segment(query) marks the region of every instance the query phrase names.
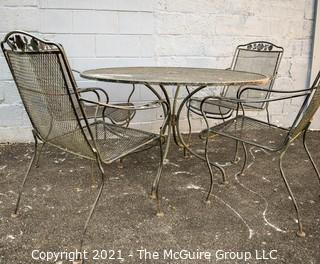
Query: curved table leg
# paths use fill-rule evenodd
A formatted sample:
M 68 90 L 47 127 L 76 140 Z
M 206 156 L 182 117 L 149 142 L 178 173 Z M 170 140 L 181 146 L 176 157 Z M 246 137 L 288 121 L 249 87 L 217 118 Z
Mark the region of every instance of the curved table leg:
M 163 165 L 165 164 L 166 158 L 169 150 L 171 135 L 171 130 L 169 126 L 167 140 L 166 145 L 163 153 L 162 148 L 162 144 L 160 141 L 161 149 L 161 161 L 162 159 L 161 171 L 160 169 L 152 185 L 151 194 L 152 195 L 150 195 L 152 199 L 158 199 L 157 196 L 157 192 L 158 186 L 160 179 Z
M 161 161 L 161 165 L 156 177 L 153 182 L 150 195 L 152 199 L 157 199 L 159 204 L 158 187 L 162 173 L 161 173 L 166 160 L 170 145 L 171 137 L 172 118 L 171 109 L 171 105 L 169 97 L 167 92 L 164 87 L 164 86 L 160 85 L 160 87 L 164 95 L 165 99 L 167 103 L 168 109 L 164 110 L 165 119 L 167 119 L 167 121 L 164 126 L 161 130 L 161 138 L 164 137 L 166 130 L 168 130 L 167 135 L 167 140 L 165 144 L 166 144 L 164 151 L 163 150 L 161 140 L 160 141 Z M 159 94 L 155 92 L 153 87 L 147 84 L 145 85 L 149 88 L 157 95 L 158 99 L 162 99 Z M 158 205 L 158 214 L 161 215 L 160 208 Z
M 224 170 L 219 164 L 214 162 L 210 162 L 206 154 L 206 157 L 204 157 L 200 155 L 191 149 L 185 142 L 182 136 L 181 135 L 179 127 L 179 118 L 183 107 L 189 99 L 190 98 L 196 93 L 200 90 L 206 87 L 207 86 L 200 86 L 193 91 L 185 98 L 184 99 L 180 105 L 177 112 L 177 121 L 176 126 L 177 136 L 180 143 L 186 150 L 196 157 L 206 162 L 207 162 L 208 166 L 213 166 L 220 171 L 222 178 L 223 183 L 227 183 L 226 175 Z M 209 192 L 211 192 L 210 190 L 212 189 L 212 180 Z
M 196 153 L 191 149 L 189 148 L 189 144 L 185 143 L 180 133 L 179 126 L 179 119 L 183 106 L 187 101 L 193 95 L 200 90 L 207 86 L 201 86 L 197 88 L 187 96 L 179 106 L 178 111 L 177 110 L 178 97 L 180 90 L 180 86 L 178 85 L 175 92 L 174 99 L 171 106 L 170 99 L 166 90 L 164 86 L 160 84 L 161 89 L 169 108 L 167 113 L 168 117 L 167 127 L 168 129 L 167 136 L 167 140 L 165 148 L 163 155 L 163 160 L 165 161 L 167 157 L 169 151 L 171 136 L 171 129 L 173 134 L 173 138 L 176 145 L 183 148 L 185 152 L 189 152 L 193 155 L 202 160 L 206 162 L 209 167 L 211 178 L 211 182 L 210 187 L 207 198 L 207 202 L 210 195 L 212 189 L 213 183 L 213 174 L 211 168 L 212 165 L 221 172 L 223 183 L 227 183 L 226 176 L 224 169 L 216 163 L 210 162 L 207 155 L 204 157 Z M 154 180 L 151 191 L 151 197 L 155 199 L 157 196 L 157 186 L 160 180 L 160 176 Z M 153 87 L 147 84 L 147 87 L 154 91 Z M 157 95 L 158 99 L 161 96 Z
M 190 111 L 191 113 L 190 109 L 187 109 L 187 113 L 188 129 L 188 134 L 187 143 L 189 147 L 191 144 L 191 137 L 192 129 L 191 120 Z M 184 150 L 184 156 L 187 157 L 187 151 L 185 147 Z
M 179 140 L 178 136 L 177 135 L 177 130 L 176 128 L 178 120 L 176 113 L 176 109 L 177 105 L 178 97 L 180 91 L 180 87 L 179 84 L 176 88 L 176 89 L 172 106 L 172 128 L 173 138 L 175 142 L 175 144 L 179 146 L 179 147 L 183 147 L 183 146 Z

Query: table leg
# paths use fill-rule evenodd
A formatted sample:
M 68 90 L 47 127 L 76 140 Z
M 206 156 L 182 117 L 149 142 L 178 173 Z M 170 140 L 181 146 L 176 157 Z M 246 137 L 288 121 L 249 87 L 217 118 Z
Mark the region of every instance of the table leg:
M 180 86 L 179 84 L 176 88 L 176 89 L 173 102 L 172 109 L 172 114 L 171 116 L 172 120 L 171 124 L 173 136 L 174 140 L 176 145 L 180 147 L 184 147 L 183 146 L 179 141 L 179 137 L 177 135 L 177 128 L 176 130 L 178 120 L 177 117 L 176 111 L 178 98 L 180 90 Z
M 165 97 L 168 107 L 167 112 L 163 107 L 165 117 L 163 118 L 167 119 L 167 121 L 164 126 L 161 130 L 164 131 L 160 133 L 166 134 L 165 133 L 166 129 L 168 129 L 166 145 L 164 151 L 162 158 L 164 164 L 166 163 L 167 157 L 169 151 L 171 136 L 172 120 L 171 105 L 170 100 L 168 94 L 163 85 L 159 85 Z M 160 180 L 162 167 L 158 172 L 158 173 L 152 185 L 151 192 L 151 196 L 152 200 L 157 198 L 157 193 L 158 187 Z M 151 85 L 146 84 L 146 86 L 150 89 L 155 93 L 159 100 L 163 99 L 154 89 Z M 162 146 L 159 147 L 162 148 Z
M 175 125 L 176 133 L 176 135 L 181 146 L 183 147 L 190 153 L 196 157 L 204 161 L 207 161 L 207 159 L 199 154 L 192 150 L 188 144 L 186 144 L 180 132 L 179 125 L 179 118 L 181 113 L 184 106 L 191 97 L 200 90 L 206 87 L 207 86 L 200 86 L 190 93 L 182 102 L 179 106 L 178 110 L 176 114 L 176 121 L 177 121 Z M 215 162 L 210 162 L 209 160 L 209 164 L 212 166 L 213 166 L 219 170 L 221 174 L 223 182 L 225 183 L 226 181 L 226 177 L 224 169 L 217 163 Z M 212 187 L 213 186 L 209 187 L 212 188 Z
M 178 84 L 175 91 L 174 98 L 172 104 L 171 103 L 170 99 L 166 90 L 164 86 L 162 85 L 160 85 L 160 87 L 170 108 L 171 112 L 168 114 L 170 115 L 169 118 L 168 127 L 169 125 L 168 134 L 169 137 L 169 131 L 170 133 L 172 129 L 173 138 L 176 145 L 180 147 L 185 147 L 179 142 L 179 138 L 177 134 L 177 129 L 176 129 L 178 121 L 176 111 L 177 113 L 177 106 L 178 98 L 181 86 L 179 85 Z M 169 147 L 170 146 L 166 147 L 165 154 L 167 154 L 169 150 Z
M 160 84 L 161 85 L 159 85 L 161 89 L 169 108 L 168 110 L 169 112 L 167 113 L 168 117 L 168 122 L 167 124 L 168 128 L 168 132 L 167 141 L 163 157 L 165 161 L 167 156 L 167 155 L 169 151 L 171 136 L 171 131 L 173 126 L 174 118 L 173 113 L 173 109 L 171 106 L 171 104 L 169 96 L 164 86 Z

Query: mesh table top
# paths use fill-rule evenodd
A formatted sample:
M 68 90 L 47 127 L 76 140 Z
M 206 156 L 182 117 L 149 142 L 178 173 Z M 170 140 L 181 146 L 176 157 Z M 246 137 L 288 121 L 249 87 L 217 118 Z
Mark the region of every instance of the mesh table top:
M 270 79 L 267 76 L 259 74 L 240 71 L 218 69 L 204 68 L 169 67 L 121 67 L 117 68 L 104 68 L 88 70 L 81 73 L 81 77 L 88 79 L 103 81 L 127 83 L 148 84 L 179 85 L 204 85 L 208 86 L 223 85 L 261 85 L 266 83 Z

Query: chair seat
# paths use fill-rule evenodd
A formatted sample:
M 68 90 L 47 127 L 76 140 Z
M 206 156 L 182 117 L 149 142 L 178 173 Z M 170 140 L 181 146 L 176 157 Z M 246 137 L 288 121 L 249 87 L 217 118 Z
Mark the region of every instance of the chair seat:
M 229 115 L 232 110 L 236 110 L 237 108 L 237 103 L 227 102 L 219 100 L 207 100 L 204 104 L 203 108 L 205 113 L 208 114 L 221 116 Z M 201 115 L 201 108 L 200 110 L 201 103 L 204 98 L 192 97 L 189 102 L 188 106 L 190 110 L 200 115 Z
M 251 118 L 243 116 L 238 116 L 238 117 L 231 119 L 216 126 L 210 128 L 210 132 L 222 135 L 243 141 L 249 144 L 264 148 L 273 151 L 280 149 L 285 142 L 287 136 L 289 132 L 288 130 L 283 128 L 268 124 L 258 120 Z
M 132 119 L 135 113 L 135 110 L 126 110 L 118 109 L 107 107 L 104 114 L 105 117 L 110 119 L 113 122 L 118 124 L 121 123 L 127 122 L 127 121 Z M 84 105 L 84 109 L 88 119 L 94 118 L 96 116 L 99 118 L 101 118 L 103 114 L 104 107 L 98 107 L 98 111 L 96 114 L 97 106 L 95 105 Z M 119 103 L 113 105 L 124 106 L 134 106 L 134 104 L 130 103 Z
M 94 143 L 102 161 L 105 163 L 110 163 L 139 149 L 152 143 L 160 138 L 160 136 L 156 134 L 140 130 L 124 127 L 102 122 L 104 121 L 97 121 L 97 122 L 89 124 L 90 129 L 94 138 L 94 142 L 92 141 L 89 131 L 86 126 L 83 129 L 90 144 L 94 147 Z M 95 159 L 95 156 L 91 149 L 81 136 L 81 129 L 77 128 L 76 129 L 68 133 L 55 136 L 53 135 L 47 139 L 47 143 L 54 145 L 59 148 L 83 157 L 91 159 Z M 63 122 L 61 121 L 59 126 L 63 126 Z
M 122 127 L 115 125 L 108 124 L 101 122 L 97 124 L 91 124 L 90 127 L 94 137 L 95 137 L 96 146 L 99 153 L 103 162 L 110 163 L 149 144 L 150 144 L 161 137 L 159 135 L 144 131 L 135 129 Z

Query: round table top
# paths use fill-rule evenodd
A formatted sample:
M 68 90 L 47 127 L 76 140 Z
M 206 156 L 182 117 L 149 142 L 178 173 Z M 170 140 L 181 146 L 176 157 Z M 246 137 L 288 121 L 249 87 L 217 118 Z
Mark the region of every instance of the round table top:
M 117 68 L 104 68 L 88 70 L 81 73 L 80 76 L 84 78 L 101 81 L 143 84 L 152 84 L 175 85 L 204 85 L 208 86 L 219 85 L 259 85 L 267 83 L 269 79 L 267 76 L 259 74 L 239 71 L 218 69 L 202 68 L 171 67 L 170 67 L 121 67 Z

